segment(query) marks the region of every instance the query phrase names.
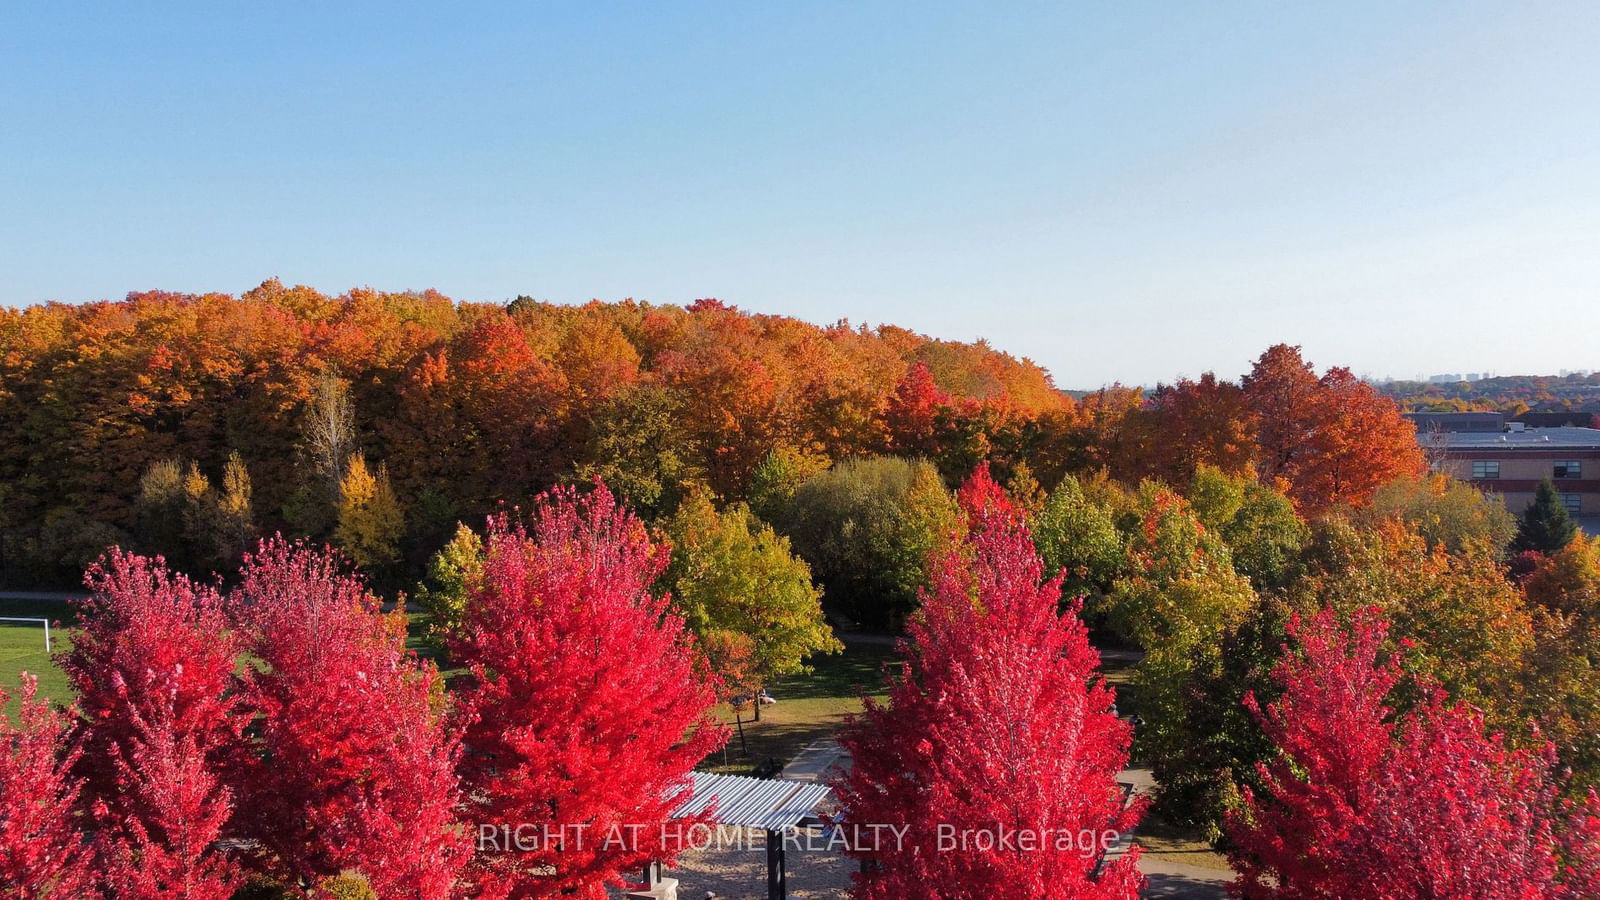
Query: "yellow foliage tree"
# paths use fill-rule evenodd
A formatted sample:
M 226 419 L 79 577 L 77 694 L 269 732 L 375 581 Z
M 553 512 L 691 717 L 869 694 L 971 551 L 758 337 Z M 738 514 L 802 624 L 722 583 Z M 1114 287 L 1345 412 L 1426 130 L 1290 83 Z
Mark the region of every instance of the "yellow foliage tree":
M 249 472 L 238 451 L 231 451 L 223 472 L 221 495 L 217 498 L 215 540 L 219 556 L 229 564 L 236 563 L 244 552 L 250 549 L 250 544 L 255 535 L 252 505 L 252 487 Z
M 386 467 L 381 464 L 374 475 L 368 467 L 363 456 L 358 454 L 350 457 L 340 484 L 340 500 L 335 538 L 339 546 L 358 564 L 366 568 L 381 569 L 398 561 L 400 541 L 404 530 L 403 511 L 392 489 Z

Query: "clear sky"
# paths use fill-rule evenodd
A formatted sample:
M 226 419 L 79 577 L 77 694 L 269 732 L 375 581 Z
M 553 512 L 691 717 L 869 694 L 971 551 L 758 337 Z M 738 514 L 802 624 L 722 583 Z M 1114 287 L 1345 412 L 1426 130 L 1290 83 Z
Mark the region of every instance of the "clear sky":
M 1505 374 L 1600 366 L 1600 2 L 965 4 L 753 2 L 715 4 L 9 3 L 0 6 L 0 304 L 116 297 L 134 289 L 240 292 L 271 276 L 337 293 L 354 286 L 438 289 L 461 300 L 635 298 L 679 303 L 703 296 L 816 321 L 892 322 L 946 338 L 978 338 L 1046 365 L 1063 388 L 1241 371 L 1270 342 L 1303 343 L 1310 359 L 1374 375 L 1491 370 Z

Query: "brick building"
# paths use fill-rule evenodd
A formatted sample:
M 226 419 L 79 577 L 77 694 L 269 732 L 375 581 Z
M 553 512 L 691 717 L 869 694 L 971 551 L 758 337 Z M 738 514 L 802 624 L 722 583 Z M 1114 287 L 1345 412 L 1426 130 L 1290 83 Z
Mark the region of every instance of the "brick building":
M 1540 481 L 1551 478 L 1568 510 L 1584 519 L 1587 530 L 1600 518 L 1600 429 L 1581 427 L 1521 428 L 1519 423 L 1510 423 L 1503 432 L 1426 430 L 1419 422 L 1419 441 L 1435 469 L 1499 494 L 1512 512 L 1522 512 L 1531 502 Z

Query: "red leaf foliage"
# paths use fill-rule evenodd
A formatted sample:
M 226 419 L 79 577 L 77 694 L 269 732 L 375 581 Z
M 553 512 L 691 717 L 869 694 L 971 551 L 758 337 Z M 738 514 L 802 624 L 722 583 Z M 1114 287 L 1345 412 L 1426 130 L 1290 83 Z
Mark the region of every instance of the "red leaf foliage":
M 23 673 L 17 721 L 0 711 L 0 884 L 5 886 L 5 896 L 25 898 L 43 897 L 52 889 L 67 897 L 87 892 L 93 876 L 92 859 L 73 817 L 81 783 L 69 774 L 80 755 L 69 739 L 67 717 L 36 698 L 37 678 Z M 11 697 L 0 689 L 1 711 Z
M 1347 897 L 1404 898 L 1445 897 L 1521 898 L 1587 896 L 1575 878 L 1560 884 L 1557 860 L 1559 818 L 1552 749 L 1540 753 L 1507 749 L 1498 736 L 1486 736 L 1481 715 L 1466 705 L 1447 705 L 1442 692 L 1434 690 L 1421 705 L 1395 723 L 1384 700 L 1401 675 L 1395 658 L 1379 659 L 1388 628 L 1373 609 L 1359 612 L 1346 630 L 1330 609 L 1292 628 L 1301 654 L 1284 658 L 1274 671 L 1284 694 L 1263 711 L 1251 695 L 1246 700 L 1281 753 L 1275 761 L 1261 766 L 1266 796 L 1246 792 L 1244 808 L 1227 820 L 1234 866 L 1241 873 L 1235 888 L 1244 897 L 1324 898 Z M 1577 840 L 1573 865 L 1593 873 L 1593 841 Z
M 1113 692 L 1095 673 L 1099 660 L 1076 614 L 1058 615 L 1059 579 L 1046 581 L 1026 528 L 990 504 L 968 538 L 970 553 L 952 552 L 942 558 L 905 643 L 906 669 L 891 685 L 887 706 L 869 700 L 864 714 L 848 726 L 840 740 L 853 755 L 853 769 L 835 785 L 846 811 L 846 832 L 863 836 L 875 825 L 905 829 L 901 840 L 880 829 L 878 842 L 857 842 L 851 852 L 870 864 L 858 878 L 856 896 L 867 898 L 1032 897 L 1135 897 L 1142 879 L 1136 868 L 1137 850 L 1096 872 L 1102 834 L 1128 830 L 1138 818 L 1138 807 L 1125 807 L 1116 776 L 1126 761 L 1130 730 L 1112 711 Z M 1028 849 L 1017 843 L 1018 829 L 1037 838 Z M 983 846 L 1010 832 L 1010 845 Z M 972 838 L 965 847 L 958 842 L 963 831 Z
M 221 595 L 168 570 L 160 557 L 150 558 L 111 549 L 85 576 L 92 595 L 80 605 L 82 624 L 61 664 L 78 693 L 83 718 L 80 730 L 84 750 L 78 765 L 86 776 L 86 801 L 100 831 L 105 873 L 120 897 L 227 897 L 231 892 L 238 869 L 212 845 L 233 812 L 230 791 L 220 786 L 230 777 L 247 717 L 233 690 L 233 672 L 239 643 L 225 616 Z
M 438 676 L 431 664 L 421 664 L 406 651 L 403 612 L 387 617 L 359 580 L 345 573 L 334 555 L 274 538 L 246 559 L 232 605 L 262 665 L 245 678 L 245 697 L 260 717 L 257 753 L 252 754 L 247 781 L 247 828 L 277 855 L 276 866 L 291 876 L 315 880 L 348 869 L 360 870 L 381 897 L 446 898 L 470 852 L 469 835 L 455 818 L 461 798 L 455 770 L 460 737 L 448 729 L 434 702 Z
M 988 462 L 980 462 L 958 491 L 957 500 L 971 529 L 989 521 L 1002 521 L 1011 525 L 1020 524 L 1024 518 L 1023 513 L 1007 492 L 991 475 Z
M 587 493 L 558 488 L 536 501 L 529 528 L 505 515 L 490 519 L 483 574 L 467 605 L 465 637 L 453 648 L 477 681 L 465 699 L 471 713 L 464 764 L 477 828 L 523 826 L 539 836 L 530 845 L 480 853 L 475 875 L 484 894 L 519 897 L 570 896 L 598 899 L 623 870 L 674 854 L 659 845 L 661 825 L 684 796 L 691 768 L 727 738 L 709 714 L 716 700 L 712 678 L 667 599 L 649 590 L 669 559 L 665 549 L 652 544 L 643 523 L 619 505 L 601 483 Z

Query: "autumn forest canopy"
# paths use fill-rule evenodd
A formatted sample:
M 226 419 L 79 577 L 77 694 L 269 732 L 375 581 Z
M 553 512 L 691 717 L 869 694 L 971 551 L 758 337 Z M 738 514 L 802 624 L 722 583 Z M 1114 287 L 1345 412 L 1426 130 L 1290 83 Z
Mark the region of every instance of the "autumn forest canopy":
M 808 475 L 838 461 L 878 454 L 928 458 L 950 487 L 985 460 L 998 478 L 1053 486 L 1064 474 L 1100 471 L 1131 484 L 1147 476 L 1181 484 L 1203 463 L 1281 484 L 1301 511 L 1365 500 L 1379 484 L 1420 467 L 1409 430 L 1390 404 L 1342 368 L 1318 374 L 1289 347 L 1272 348 L 1240 383 L 1205 376 L 1144 392 L 1114 386 L 1074 401 L 1040 367 L 985 345 L 936 340 L 896 327 L 819 326 L 704 299 L 684 308 L 628 301 L 563 307 L 522 298 L 508 304 L 458 303 L 438 294 L 358 290 L 336 297 L 272 280 L 239 296 L 135 293 L 123 301 L 0 310 L 0 536 L 5 581 L 26 586 L 75 583 L 83 567 L 111 543 L 159 552 L 191 572 L 228 569 L 256 535 L 281 533 L 335 541 L 385 583 L 405 584 L 449 538 L 457 522 L 478 523 L 501 503 L 519 504 L 552 485 L 601 479 L 650 520 L 668 516 L 686 494 L 703 487 L 721 502 L 761 499 L 758 469 L 774 452 Z

